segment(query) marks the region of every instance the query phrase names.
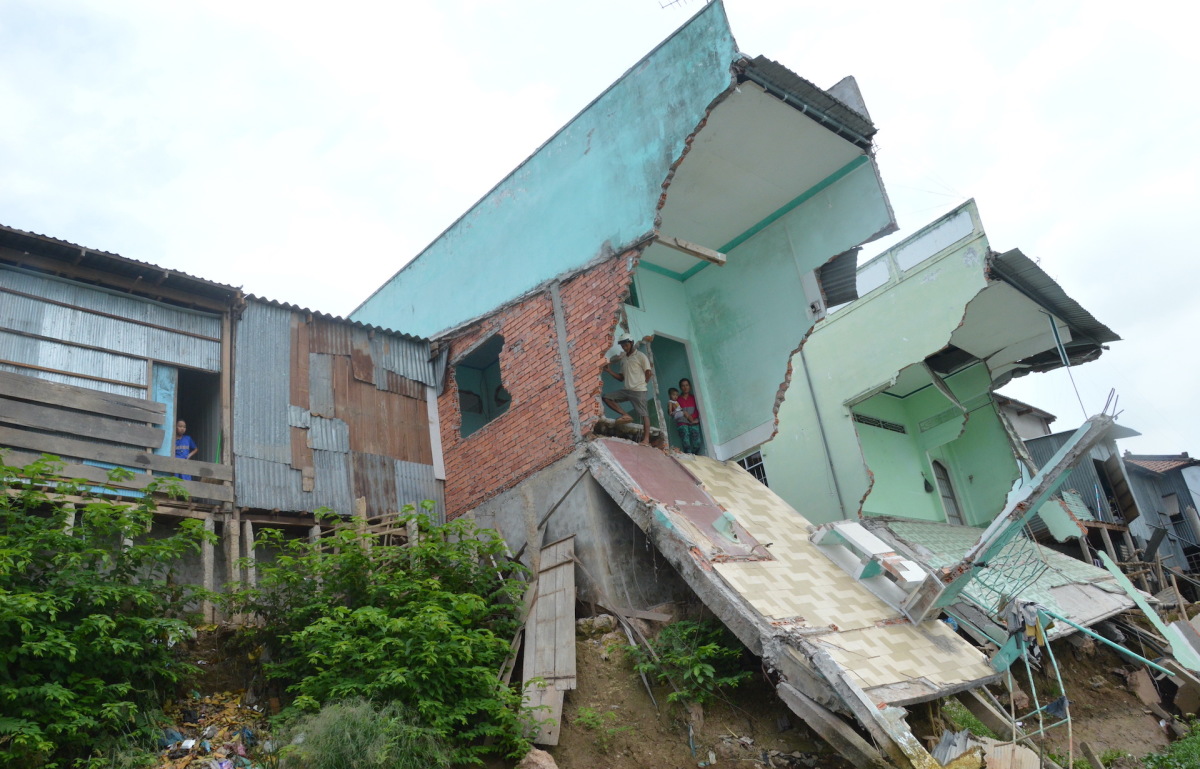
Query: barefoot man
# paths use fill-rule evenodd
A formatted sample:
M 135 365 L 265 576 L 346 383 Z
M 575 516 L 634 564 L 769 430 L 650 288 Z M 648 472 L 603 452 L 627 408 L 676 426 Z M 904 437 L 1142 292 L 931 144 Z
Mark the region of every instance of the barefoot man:
M 613 370 L 610 363 L 604 366 L 604 371 L 623 383 L 624 387 L 603 397 L 604 403 L 621 415 L 618 419 L 617 423 L 628 423 L 634 421 L 632 417 L 617 404 L 624 402 L 631 404 L 634 415 L 640 418 L 643 426 L 643 442 L 650 444 L 650 422 L 647 408 L 648 382 L 652 375 L 648 358 L 643 352 L 636 350 L 633 340 L 626 335 L 618 341 L 623 353 L 620 359 L 621 369 L 619 373 Z

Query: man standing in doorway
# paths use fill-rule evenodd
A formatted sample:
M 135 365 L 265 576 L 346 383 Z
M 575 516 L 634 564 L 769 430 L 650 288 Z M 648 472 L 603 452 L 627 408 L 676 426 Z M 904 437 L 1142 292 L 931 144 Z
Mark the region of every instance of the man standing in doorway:
M 612 369 L 611 364 L 606 364 L 603 370 L 624 384 L 623 388 L 603 397 L 604 403 L 621 415 L 618 419 L 617 423 L 628 423 L 633 421 L 633 417 L 626 413 L 618 404 L 622 402 L 629 402 L 635 415 L 640 418 L 643 426 L 643 442 L 650 444 L 650 421 L 647 407 L 648 385 L 652 373 L 648 358 L 643 352 L 636 350 L 632 337 L 624 336 L 618 342 L 623 352 L 620 359 L 621 371 L 617 372 Z

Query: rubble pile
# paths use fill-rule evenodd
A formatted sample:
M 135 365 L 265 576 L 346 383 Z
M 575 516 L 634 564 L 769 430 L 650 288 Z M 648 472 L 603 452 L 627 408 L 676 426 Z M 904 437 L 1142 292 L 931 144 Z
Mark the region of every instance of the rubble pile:
M 195 695 L 188 699 L 169 704 L 163 711 L 174 725 L 164 730 L 160 742 L 161 753 L 157 769 L 263 769 L 264 764 L 256 757 L 272 753 L 274 748 L 265 732 L 265 715 L 259 708 L 243 704 L 243 692 L 225 692 L 202 697 Z

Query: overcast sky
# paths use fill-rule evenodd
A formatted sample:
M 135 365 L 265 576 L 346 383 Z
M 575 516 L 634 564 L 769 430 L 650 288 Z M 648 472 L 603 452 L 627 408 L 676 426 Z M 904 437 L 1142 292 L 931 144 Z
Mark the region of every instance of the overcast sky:
M 662 9 L 658 0 L 367 2 L 181 2 L 0 0 L 0 223 L 245 287 L 246 291 L 342 315 L 350 311 L 598 93 L 702 6 L 697 1 Z M 1119 390 L 1123 422 L 1145 434 L 1122 445 L 1142 453 L 1200 452 L 1196 345 L 1187 329 L 1200 329 L 1194 225 L 1200 221 L 1198 46 L 1177 5 L 1079 2 L 764 2 L 728 0 L 727 11 L 741 51 L 774 58 L 824 88 L 853 73 L 876 123 L 879 164 L 904 236 L 971 196 L 977 200 L 994 249 L 1020 247 L 1098 318 L 1125 338 L 1098 361 L 1072 370 L 1089 413 L 1100 409 L 1110 388 Z M 1059 415 L 1058 429 L 1071 429 L 1083 418 L 1065 370 L 1023 378 L 1004 391 Z

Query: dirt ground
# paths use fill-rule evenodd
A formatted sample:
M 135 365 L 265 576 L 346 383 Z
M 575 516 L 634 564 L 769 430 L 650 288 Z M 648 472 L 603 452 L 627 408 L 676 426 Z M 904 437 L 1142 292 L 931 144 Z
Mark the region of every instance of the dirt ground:
M 607 652 L 599 639 L 579 639 L 577 645 L 578 688 L 566 696 L 559 746 L 549 749 L 561 769 L 632 769 L 651 766 L 657 769 L 684 769 L 709 761 L 712 751 L 714 769 L 731 769 L 762 765 L 764 751 L 780 767 L 849 767 L 792 714 L 761 678 L 742 685 L 730 700 L 712 702 L 703 708 L 702 723 L 693 720 L 694 755 L 688 736 L 688 714 L 678 705 L 665 702 L 668 690 L 656 689 L 657 710 L 641 681 L 622 651 Z M 580 708 L 616 714 L 607 727 L 591 728 L 581 716 Z
M 693 730 L 694 753 L 689 743 L 687 714 L 680 706 L 666 703 L 667 691 L 656 688 L 657 710 L 623 652 L 608 652 L 599 639 L 577 638 L 578 688 L 566 694 L 559 746 L 546 748 L 561 769 L 681 769 L 701 766 L 713 753 L 715 769 L 771 766 L 763 757 L 764 750 L 777 767 L 816 767 L 838 769 L 849 766 L 783 705 L 761 677 L 736 689 L 727 700 L 712 703 L 703 708 L 703 724 Z M 1081 652 L 1065 642 L 1055 647 L 1071 706 L 1072 730 L 1059 726 L 1039 741 L 1044 751 L 1081 760 L 1081 742 L 1087 742 L 1099 753 L 1117 749 L 1137 757 L 1162 749 L 1170 743 L 1159 723 L 1127 687 L 1121 670 L 1133 670 L 1133 665 L 1105 647 L 1090 647 Z M 913 706 L 908 719 L 918 737 L 929 739 L 939 736 L 942 725 L 935 707 Z M 1033 681 L 1042 697 L 1057 689 L 1052 674 L 1038 673 Z M 1023 665 L 1013 669 L 1026 693 L 1030 688 Z M 590 726 L 586 709 L 602 715 L 603 726 Z M 1129 768 L 1141 765 L 1133 761 L 1120 765 Z

